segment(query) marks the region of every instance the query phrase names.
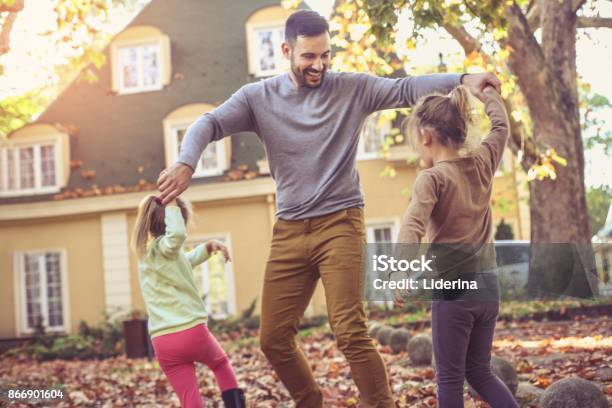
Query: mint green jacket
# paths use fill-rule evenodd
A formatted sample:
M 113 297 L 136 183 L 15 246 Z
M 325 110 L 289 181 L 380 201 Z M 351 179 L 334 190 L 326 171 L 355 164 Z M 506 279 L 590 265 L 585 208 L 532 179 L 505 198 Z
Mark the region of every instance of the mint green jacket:
M 183 244 L 186 238 L 186 226 L 180 210 L 178 206 L 166 206 L 165 211 L 165 235 L 157 237 L 148 244 L 145 259 L 139 259 L 138 266 L 141 290 L 148 314 L 148 327 L 151 338 L 162 335 L 176 332 L 190 328 L 207 321 L 207 316 L 203 300 L 198 293 L 194 279 L 193 268 L 207 260 L 209 256 L 203 243 L 187 253 L 183 249 Z

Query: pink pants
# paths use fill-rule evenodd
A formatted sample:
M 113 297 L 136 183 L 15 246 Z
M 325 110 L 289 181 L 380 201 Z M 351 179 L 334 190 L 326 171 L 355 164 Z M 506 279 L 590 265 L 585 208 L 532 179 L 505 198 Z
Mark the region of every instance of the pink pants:
M 152 341 L 156 356 L 161 368 L 179 397 L 182 408 L 199 408 L 204 406 L 199 390 L 194 362 L 199 362 L 205 364 L 211 369 L 222 392 L 237 387 L 237 383 L 229 359 L 216 340 L 203 323 L 192 328 L 178 332 L 155 337 Z

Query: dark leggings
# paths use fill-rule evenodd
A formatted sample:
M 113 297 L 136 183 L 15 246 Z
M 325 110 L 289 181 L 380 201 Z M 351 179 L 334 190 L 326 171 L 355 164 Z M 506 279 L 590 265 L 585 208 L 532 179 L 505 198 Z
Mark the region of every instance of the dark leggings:
M 469 300 L 434 300 L 432 304 L 432 322 L 433 340 L 436 368 L 436 379 L 438 386 L 438 402 L 440 408 L 463 408 L 463 396 L 464 378 L 492 408 L 518 408 L 519 406 L 504 383 L 493 374 L 490 368 L 491 350 L 496 321 L 499 310 L 499 302 L 495 301 Z

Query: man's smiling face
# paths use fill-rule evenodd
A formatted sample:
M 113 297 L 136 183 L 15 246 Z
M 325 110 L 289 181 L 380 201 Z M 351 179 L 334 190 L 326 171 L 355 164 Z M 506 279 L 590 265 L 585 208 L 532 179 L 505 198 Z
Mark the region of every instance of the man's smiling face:
M 286 58 L 290 60 L 293 78 L 297 85 L 312 88 L 316 88 L 320 86 L 323 80 L 326 71 L 329 65 L 331 51 L 329 34 L 326 32 L 319 35 L 311 37 L 303 36 L 298 36 L 293 45 L 286 43 L 283 44 L 283 52 Z

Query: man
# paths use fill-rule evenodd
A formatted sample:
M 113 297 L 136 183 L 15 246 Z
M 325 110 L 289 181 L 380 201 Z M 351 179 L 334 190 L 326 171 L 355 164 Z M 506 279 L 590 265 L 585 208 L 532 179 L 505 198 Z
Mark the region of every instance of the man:
M 366 117 L 375 111 L 413 105 L 420 96 L 436 91 L 447 93 L 461 82 L 477 95 L 489 83 L 499 88 L 499 82 L 493 74 L 468 75 L 442 74 L 396 79 L 380 78 L 366 74 L 327 71 L 331 56 L 328 22 L 315 12 L 303 10 L 292 14 L 286 22 L 283 55 L 292 62 L 290 72 L 262 81 L 245 85 L 214 111 L 199 118 L 187 131 L 177 163 L 161 173 L 158 184 L 164 203 L 170 201 L 188 187 L 195 167 L 206 145 L 233 133 L 248 131 L 256 132 L 264 143 L 272 176 L 277 184 L 276 202 L 278 220 L 274 227 L 271 249 L 264 280 L 260 336 L 262 350 L 299 407 L 323 407 L 322 392 L 313 377 L 309 364 L 295 342 L 298 324 L 311 298 L 317 281 L 321 277 L 325 291 L 329 319 L 340 349 L 348 360 L 364 406 L 373 407 L 394 407 L 385 367 L 368 333 L 363 302 L 362 246 L 365 242 L 362 195 L 355 163 L 359 133 Z

